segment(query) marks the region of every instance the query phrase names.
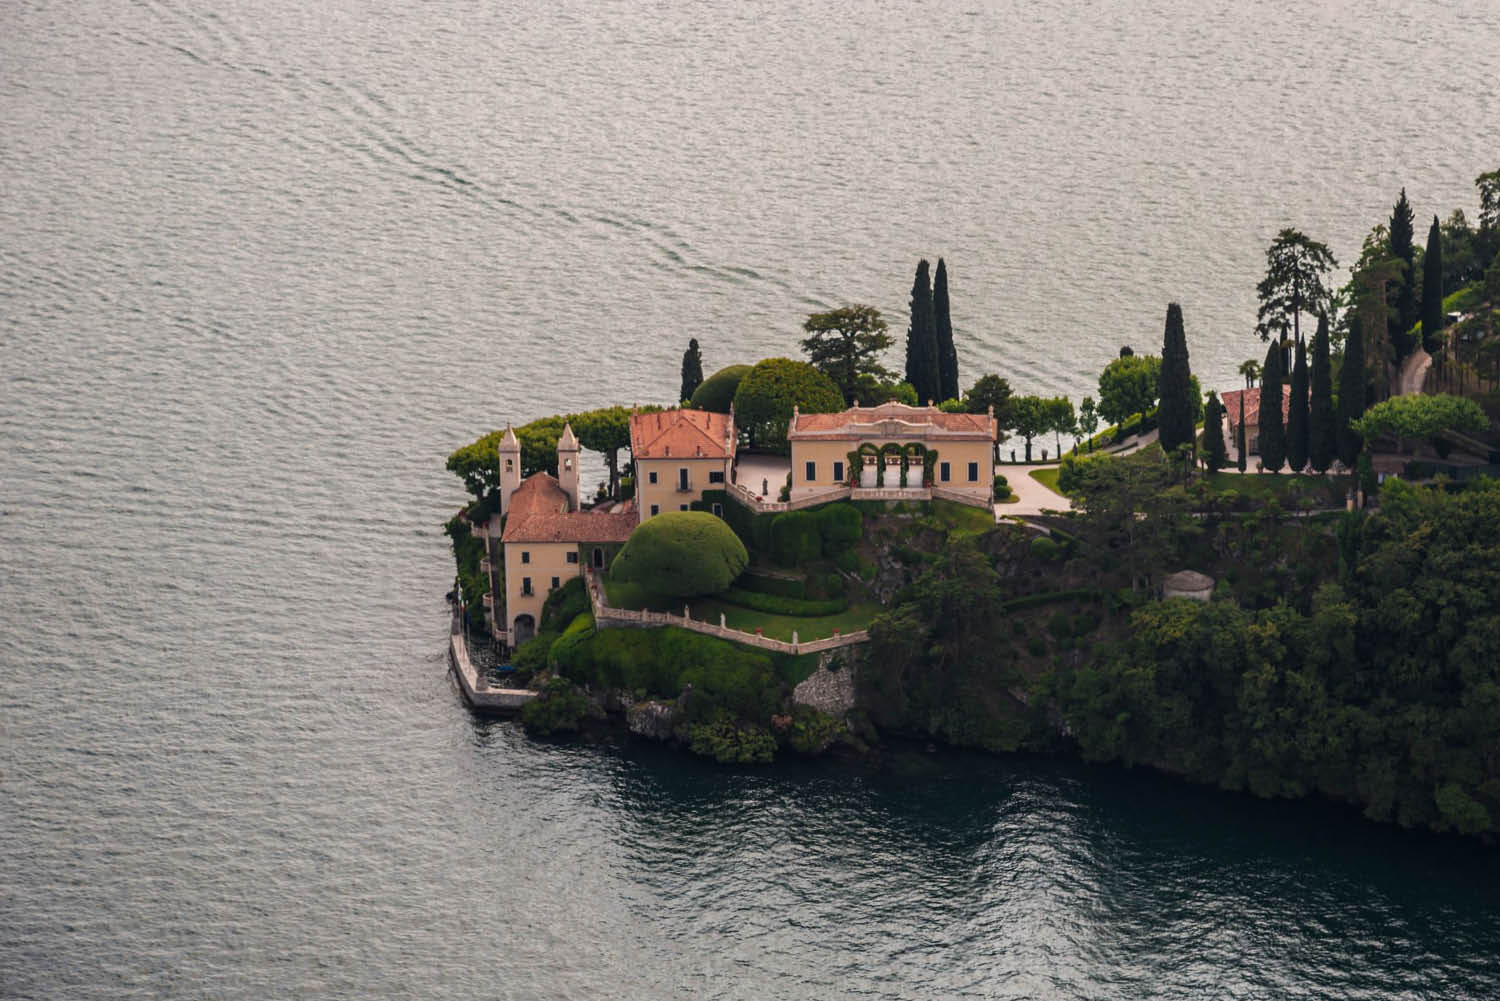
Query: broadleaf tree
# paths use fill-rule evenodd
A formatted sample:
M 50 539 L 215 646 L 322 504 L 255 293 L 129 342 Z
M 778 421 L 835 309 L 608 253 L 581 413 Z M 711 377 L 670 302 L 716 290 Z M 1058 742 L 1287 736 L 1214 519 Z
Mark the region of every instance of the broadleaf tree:
M 857 304 L 810 315 L 802 326 L 809 336 L 801 341 L 801 346 L 812 364 L 831 379 L 850 405 L 858 398 L 861 388 L 867 381 L 884 382 L 892 378 L 892 373 L 880 364 L 880 355 L 893 344 L 886 322 L 875 307 Z

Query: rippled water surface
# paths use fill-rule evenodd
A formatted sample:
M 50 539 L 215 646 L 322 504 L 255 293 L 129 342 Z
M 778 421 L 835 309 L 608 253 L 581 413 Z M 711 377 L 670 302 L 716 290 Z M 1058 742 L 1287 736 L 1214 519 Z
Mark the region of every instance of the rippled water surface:
M 0 996 L 21 998 L 1306 997 L 1478 999 L 1500 996 L 1500 922 L 1494 853 L 1366 825 L 1324 808 L 1257 803 L 1139 775 L 1038 761 L 899 752 L 877 766 L 790 763 L 764 772 L 727 771 L 649 746 L 536 746 L 511 726 L 472 719 L 444 675 L 445 592 L 453 569 L 439 525 L 463 499 L 442 457 L 495 424 L 602 403 L 670 399 L 687 337 L 700 338 L 708 367 L 792 352 L 805 313 L 852 300 L 875 303 L 899 326 L 916 257 L 947 256 L 964 378 L 999 369 L 1021 391 L 1083 395 L 1121 342 L 1157 345 L 1166 301 L 1183 302 L 1196 371 L 1215 386 L 1253 353 L 1254 291 L 1264 246 L 1280 226 L 1300 225 L 1347 259 L 1406 184 L 1420 221 L 1473 203 L 1472 177 L 1495 164 L 1500 15 L 1492 3 L 1164 4 L 908 4 L 350 3 L 11 0 L 0 7 Z

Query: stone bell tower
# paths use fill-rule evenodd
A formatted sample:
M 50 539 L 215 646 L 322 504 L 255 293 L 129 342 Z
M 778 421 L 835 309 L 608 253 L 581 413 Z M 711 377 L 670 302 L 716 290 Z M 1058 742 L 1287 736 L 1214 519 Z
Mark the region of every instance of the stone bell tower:
M 500 511 L 503 516 L 508 512 L 512 495 L 521 483 L 521 446 L 512 428 L 508 425 L 497 449 L 498 454 Z
M 558 483 L 569 498 L 569 511 L 578 511 L 580 507 L 579 465 L 580 445 L 571 427 L 567 422 L 558 443 Z

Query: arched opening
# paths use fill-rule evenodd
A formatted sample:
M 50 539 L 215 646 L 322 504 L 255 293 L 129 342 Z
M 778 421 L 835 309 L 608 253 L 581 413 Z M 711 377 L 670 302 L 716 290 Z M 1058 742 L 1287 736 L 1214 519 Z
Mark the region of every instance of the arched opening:
M 604 565 L 604 555 L 601 547 L 594 547 L 592 554 L 592 566 L 596 569 L 603 569 Z
M 516 647 L 532 638 L 535 633 L 535 620 L 531 614 L 523 614 L 515 617 L 512 633 L 511 646 Z

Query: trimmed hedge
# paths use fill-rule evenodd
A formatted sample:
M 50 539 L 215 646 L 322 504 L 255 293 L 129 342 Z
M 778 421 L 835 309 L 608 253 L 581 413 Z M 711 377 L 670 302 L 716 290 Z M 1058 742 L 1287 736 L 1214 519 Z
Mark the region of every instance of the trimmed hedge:
M 649 593 L 678 597 L 690 597 L 718 593 L 742 573 L 748 562 L 748 553 L 740 540 L 724 521 L 706 512 L 665 512 L 638 525 L 613 561 L 610 572 L 614 579 L 638 584 Z
M 800 578 L 787 578 L 747 571 L 735 582 L 735 586 L 742 589 L 768 595 L 776 595 L 796 599 L 806 598 L 806 582 Z
M 722 595 L 723 600 L 755 610 L 772 614 L 799 616 L 817 616 L 837 614 L 847 610 L 849 602 L 843 598 L 820 600 L 799 599 L 750 591 L 732 587 Z
M 771 554 L 779 565 L 790 567 L 799 566 L 818 559 L 822 552 L 820 515 L 811 510 L 782 513 L 773 520 L 771 527 Z
M 863 532 L 863 517 L 859 510 L 848 502 L 836 502 L 817 510 L 817 521 L 823 554 L 831 557 L 856 545 L 861 539 Z

